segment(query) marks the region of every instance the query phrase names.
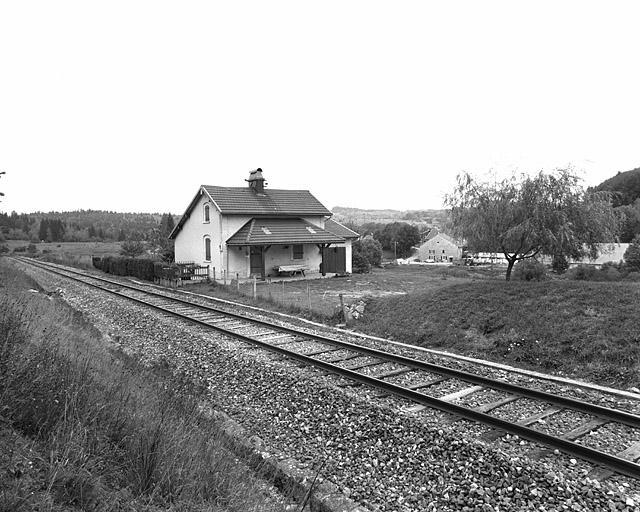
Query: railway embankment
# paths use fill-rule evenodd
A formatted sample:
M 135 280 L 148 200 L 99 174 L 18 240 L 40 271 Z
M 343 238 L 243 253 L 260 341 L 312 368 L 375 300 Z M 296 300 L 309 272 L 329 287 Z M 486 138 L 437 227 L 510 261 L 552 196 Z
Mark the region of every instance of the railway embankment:
M 141 307 L 36 270 L 29 270 L 47 290 L 60 290 L 60 299 L 78 311 L 119 351 L 151 368 L 161 369 L 200 388 L 212 406 L 223 411 L 240 423 L 250 434 L 259 436 L 267 452 L 271 448 L 306 465 L 355 501 L 371 509 L 412 511 L 425 510 L 504 510 L 564 509 L 583 510 L 634 510 L 639 492 L 638 482 L 616 477 L 602 482 L 587 477 L 591 469 L 584 463 L 539 449 L 532 455 L 531 446 L 513 436 L 489 443 L 478 441 L 486 428 L 455 420 L 426 408 L 417 415 L 403 412 L 408 404 L 398 400 L 372 406 L 366 390 L 352 389 L 342 381 L 313 370 L 298 367 L 277 357 L 207 330 L 146 310 Z
M 623 389 L 640 388 L 640 331 L 637 320 L 640 316 L 640 284 L 636 282 L 590 282 L 555 279 L 541 282 L 506 282 L 494 280 L 472 281 L 423 292 L 414 292 L 405 296 L 373 298 L 367 301 L 366 312 L 357 322 L 357 328 L 368 333 L 423 347 L 446 350 L 539 371 L 578 378 Z

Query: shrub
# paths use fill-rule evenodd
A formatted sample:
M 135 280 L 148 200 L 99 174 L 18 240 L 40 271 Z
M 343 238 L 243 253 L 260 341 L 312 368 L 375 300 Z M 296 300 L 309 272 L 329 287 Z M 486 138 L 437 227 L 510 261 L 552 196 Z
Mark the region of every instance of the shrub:
M 358 273 L 364 273 L 369 272 L 372 266 L 380 266 L 382 262 L 382 245 L 372 237 L 367 237 L 362 240 L 354 241 L 352 248 L 352 262 L 353 272 Z
M 352 271 L 355 273 L 366 273 L 371 270 L 371 266 L 368 260 L 360 248 L 354 244 L 352 254 Z
M 627 273 L 624 266 L 611 262 L 606 262 L 600 269 L 587 265 L 580 265 L 569 270 L 567 274 L 568 278 L 573 280 L 594 281 L 619 281 L 625 277 Z
M 570 269 L 567 273 L 568 278 L 572 280 L 582 280 L 584 281 L 593 280 L 596 270 L 595 268 L 589 265 L 578 265 Z
M 558 274 L 562 274 L 566 272 L 569 267 L 569 263 L 567 259 L 564 255 L 560 254 L 558 255 L 554 255 L 552 261 L 552 270 Z
M 8 253 L 9 251 L 9 247 L 5 244 L 1 245 L 0 246 L 0 254 L 4 253 Z
M 636 235 L 627 249 L 624 254 L 624 260 L 627 266 L 630 271 L 640 271 L 640 235 Z
M 547 278 L 547 273 L 546 266 L 542 263 L 534 259 L 526 259 L 518 262 L 514 269 L 513 276 L 514 280 L 535 281 L 540 281 Z
M 95 268 L 104 272 L 116 275 L 125 276 L 133 276 L 145 280 L 152 281 L 156 278 L 169 279 L 176 279 L 179 275 L 179 267 L 174 264 L 172 265 L 162 262 L 144 259 L 107 256 L 102 258 L 98 257 L 92 257 L 92 263 Z
M 27 250 L 27 246 L 17 246 L 19 247 L 15 247 L 13 250 L 14 253 L 19 253 L 26 252 Z
M 93 258 L 92 262 L 95 267 L 104 272 L 116 275 L 125 276 L 131 276 L 146 280 L 153 281 L 154 277 L 154 263 L 152 260 L 132 258 L 116 257 L 108 256 L 103 258 Z
M 383 252 L 381 243 L 377 240 L 372 237 L 367 237 L 362 240 L 355 242 L 360 244 L 362 252 L 371 266 L 380 266 L 382 261 L 382 256 Z
M 143 254 L 145 250 L 144 245 L 141 241 L 128 240 L 122 243 L 120 254 L 125 257 L 134 258 Z

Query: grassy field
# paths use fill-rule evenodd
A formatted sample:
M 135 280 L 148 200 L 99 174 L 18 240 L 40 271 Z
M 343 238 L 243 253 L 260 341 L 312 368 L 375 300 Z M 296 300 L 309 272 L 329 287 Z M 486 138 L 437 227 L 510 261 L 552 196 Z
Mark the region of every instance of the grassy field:
M 358 324 L 358 328 L 366 332 L 421 346 L 442 349 L 544 371 L 553 371 L 620 387 L 638 386 L 640 382 L 640 284 L 619 282 L 591 282 L 560 280 L 540 282 L 506 282 L 494 280 L 463 283 L 436 290 L 428 290 L 392 299 L 381 297 L 368 301 L 365 314 Z
M 90 267 L 92 256 L 102 257 L 109 255 L 119 255 L 120 252 L 121 242 L 41 242 L 35 244 L 37 253 L 35 254 L 47 256 L 49 259 L 62 262 L 66 262 L 71 265 L 82 267 Z M 11 252 L 16 249 L 29 246 L 30 241 L 10 240 L 5 242 Z M 16 254 L 26 254 L 23 252 Z
M 502 270 L 485 267 L 458 267 L 431 265 L 402 265 L 383 268 L 374 268 L 369 274 L 356 274 L 346 277 L 331 277 L 322 279 L 292 280 L 281 282 L 257 281 L 257 297 L 271 302 L 304 311 L 311 311 L 314 316 L 333 318 L 339 310 L 341 293 L 346 304 L 351 304 L 362 299 L 367 300 L 378 297 L 397 297 L 429 290 L 438 290 L 456 284 L 491 279 L 497 279 L 501 276 Z M 239 289 L 241 294 L 248 297 L 253 297 L 253 283 L 241 281 Z M 209 292 L 208 286 L 201 286 L 202 291 Z M 234 281 L 230 289 L 237 289 Z
M 0 430 L 0 511 L 22 511 L 111 510 L 153 512 L 164 510 L 207 511 L 211 512 L 282 511 L 285 506 L 276 500 L 265 500 L 264 487 L 226 448 L 215 428 L 197 413 L 198 397 L 190 387 L 168 379 L 163 373 L 144 368 L 122 353 L 111 352 L 99 333 L 74 310 L 42 293 L 32 293 L 40 286 L 25 275 L 12 269 L 0 259 Z

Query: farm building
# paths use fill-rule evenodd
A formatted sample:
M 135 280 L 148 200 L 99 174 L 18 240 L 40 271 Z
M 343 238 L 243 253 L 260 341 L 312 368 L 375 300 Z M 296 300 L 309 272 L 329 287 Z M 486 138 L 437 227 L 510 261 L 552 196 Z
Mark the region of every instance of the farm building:
M 588 257 L 578 260 L 569 259 L 570 266 L 583 265 L 591 265 L 599 268 L 602 265 L 609 262 L 618 263 L 624 260 L 624 254 L 630 244 L 628 243 L 600 243 L 598 246 L 598 255 L 596 259 L 592 259 Z
M 427 262 L 451 262 L 461 258 L 462 254 L 462 244 L 455 240 L 447 234 L 441 232 L 436 228 L 432 228 L 425 236 L 423 243 L 417 249 L 411 257 Z
M 254 276 L 262 279 L 279 275 L 345 273 L 351 273 L 351 244 L 359 235 L 331 219 L 332 213 L 307 190 L 267 189 L 261 168 L 251 172 L 246 187 L 226 187 L 202 185 L 170 235 L 175 241 L 175 262 L 187 262 L 209 267 L 210 277 L 248 278 Z

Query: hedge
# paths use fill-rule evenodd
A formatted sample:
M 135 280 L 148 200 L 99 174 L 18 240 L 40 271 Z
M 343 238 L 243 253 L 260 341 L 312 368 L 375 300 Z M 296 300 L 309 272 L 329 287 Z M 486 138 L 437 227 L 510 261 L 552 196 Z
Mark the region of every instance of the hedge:
M 174 265 L 169 266 L 165 263 L 146 259 L 132 258 L 112 256 L 107 256 L 102 258 L 96 257 L 91 258 L 94 267 L 107 273 L 123 276 L 133 276 L 145 280 L 152 281 L 156 278 L 171 278 L 170 274 L 175 274 L 175 269 L 178 267 Z

